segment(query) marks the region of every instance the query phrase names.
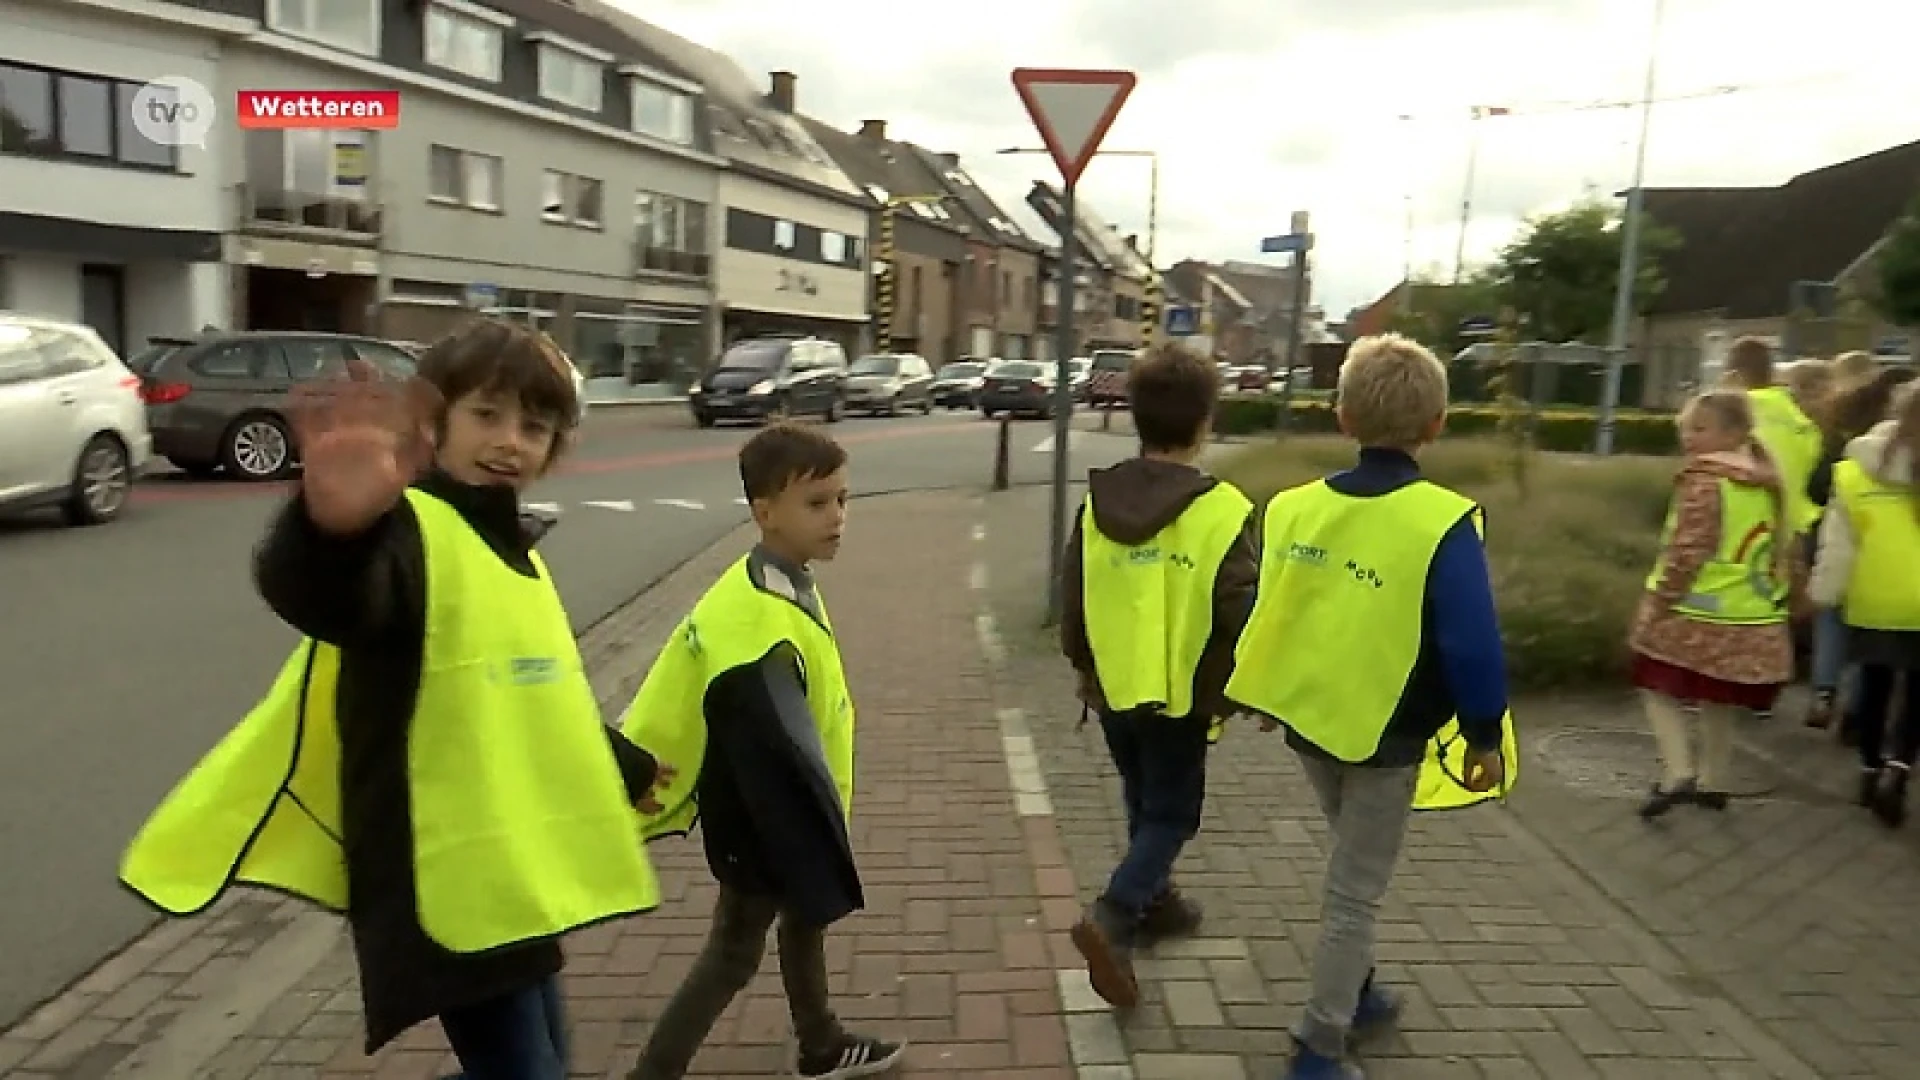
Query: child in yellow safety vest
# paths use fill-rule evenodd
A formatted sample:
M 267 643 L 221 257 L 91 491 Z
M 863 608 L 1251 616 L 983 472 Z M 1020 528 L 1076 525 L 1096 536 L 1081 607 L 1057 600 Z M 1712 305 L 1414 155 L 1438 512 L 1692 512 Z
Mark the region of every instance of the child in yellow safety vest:
M 1208 359 L 1177 345 L 1158 347 L 1134 364 L 1126 388 L 1141 452 L 1135 459 L 1090 473 L 1088 496 L 1074 524 L 1063 570 L 1062 648 L 1079 677 L 1081 702 L 1097 716 L 1121 783 L 1128 835 L 1127 851 L 1070 936 L 1087 962 L 1092 986 L 1107 1002 L 1126 1009 L 1138 1001 L 1131 954 L 1136 945 L 1191 932 L 1200 924 L 1201 908 L 1172 884 L 1172 866 L 1201 823 L 1210 730 L 1232 709 L 1222 696 L 1238 636 L 1251 609 L 1258 564 L 1251 504 L 1243 493 L 1198 469 L 1219 392 L 1219 371 Z
M 716 1023 L 761 967 L 769 932 L 777 926 L 779 966 L 795 1037 L 797 1080 L 848 1080 L 889 1072 L 903 1059 L 904 1043 L 851 1033 L 831 1010 L 824 936 L 831 925 L 865 905 L 850 838 L 855 768 L 855 715 L 832 623 L 814 578 L 815 565 L 838 555 L 849 497 L 846 450 L 816 427 L 776 423 L 747 440 L 739 452 L 739 474 L 760 539 L 706 591 L 663 647 L 623 719 L 624 734 L 678 771 L 640 823 L 646 839 L 684 834 L 699 822 L 709 868 L 719 887 L 709 934 L 684 981 L 659 1014 L 628 1080 L 681 1080 Z
M 1832 505 L 1823 524 L 1810 593 L 1815 606 L 1838 610 L 1847 630 L 1848 655 L 1861 666 L 1849 721 L 1857 736 L 1861 763 L 1859 801 L 1890 827 L 1904 822 L 1909 778 L 1920 751 L 1920 485 L 1915 482 L 1920 453 L 1920 383 L 1907 383 L 1896 396 L 1891 418 L 1851 442 L 1834 472 Z M 1887 715 L 1898 677 L 1905 677 L 1904 703 L 1887 746 Z
M 1629 632 L 1633 675 L 1659 748 L 1664 774 L 1639 812 L 1649 821 L 1684 803 L 1720 811 L 1727 806 L 1734 712 L 1769 710 L 1794 671 L 1788 604 L 1803 560 L 1793 539 L 1785 481 L 1756 435 L 1749 396 L 1734 389 L 1696 396 L 1677 417 L 1685 460 L 1678 473 L 1657 559 Z M 1701 745 L 1696 772 L 1686 705 L 1697 706 Z
M 1503 788 L 1514 750 L 1508 710 L 1504 654 L 1480 526 L 1480 509 L 1472 500 L 1424 479 L 1415 455 L 1441 435 L 1449 400 L 1446 369 L 1430 351 L 1397 334 L 1354 342 L 1339 373 L 1337 414 L 1341 429 L 1361 446 L 1355 467 L 1275 495 L 1263 515 L 1257 603 L 1237 648 L 1226 697 L 1285 726 L 1287 739 L 1327 821 L 1332 839 L 1310 997 L 1298 1026 L 1288 1080 L 1344 1080 L 1362 1075 L 1350 1058 L 1351 1046 L 1388 1030 L 1401 1012 L 1401 998 L 1375 983 L 1375 924 L 1415 807 L 1452 808 L 1482 801 Z
M 673 777 L 604 724 L 559 596 L 534 546 L 547 524 L 522 513 L 518 495 L 552 467 L 569 441 L 578 411 L 570 361 L 544 334 L 504 321 L 476 320 L 426 349 L 412 382 L 387 381 L 356 360 L 349 379 L 301 387 L 289 407 L 305 472 L 256 555 L 256 584 L 270 608 L 304 636 L 269 694 L 184 780 L 141 830 L 123 859 L 122 881 L 169 915 L 202 912 L 233 882 L 277 888 L 346 914 L 358 963 L 369 1054 L 421 1022 L 436 1018 L 467 1076 L 514 1080 L 565 1080 L 569 1065 L 558 981 L 564 932 L 658 906 L 659 886 L 634 836 L 634 812 L 655 782 Z

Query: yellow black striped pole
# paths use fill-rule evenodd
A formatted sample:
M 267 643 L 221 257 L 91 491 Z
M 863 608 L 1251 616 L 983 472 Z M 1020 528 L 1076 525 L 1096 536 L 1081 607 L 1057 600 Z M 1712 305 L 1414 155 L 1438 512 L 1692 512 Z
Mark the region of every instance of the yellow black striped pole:
M 1156 344 L 1160 327 L 1163 296 L 1163 287 L 1160 276 L 1157 272 L 1150 272 L 1146 284 L 1145 297 L 1141 306 L 1141 321 L 1140 326 L 1141 346 L 1150 348 Z
M 893 320 L 895 287 L 897 275 L 897 267 L 895 262 L 894 201 L 890 200 L 883 206 L 880 233 L 880 249 L 878 257 L 885 267 L 885 272 L 877 280 L 875 343 L 875 351 L 884 353 L 892 352 L 894 332 Z

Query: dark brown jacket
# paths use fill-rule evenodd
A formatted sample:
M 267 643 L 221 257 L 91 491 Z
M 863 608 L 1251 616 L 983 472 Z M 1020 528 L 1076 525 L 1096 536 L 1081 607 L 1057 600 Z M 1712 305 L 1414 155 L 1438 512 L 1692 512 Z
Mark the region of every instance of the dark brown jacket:
M 1135 458 L 1109 468 L 1090 471 L 1088 487 L 1093 497 L 1094 527 L 1109 540 L 1126 545 L 1144 544 L 1173 523 L 1198 499 L 1221 481 L 1193 467 L 1157 459 Z M 1227 715 L 1233 708 L 1223 695 L 1232 667 L 1235 646 L 1252 610 L 1259 571 L 1258 514 L 1250 512 L 1240 534 L 1223 560 L 1214 579 L 1212 629 L 1196 672 L 1193 696 L 1195 711 L 1211 717 Z M 1061 632 L 1062 650 L 1080 676 L 1082 699 L 1097 709 L 1104 707 L 1085 621 L 1082 531 L 1086 524 L 1084 505 L 1075 521 L 1065 554 Z

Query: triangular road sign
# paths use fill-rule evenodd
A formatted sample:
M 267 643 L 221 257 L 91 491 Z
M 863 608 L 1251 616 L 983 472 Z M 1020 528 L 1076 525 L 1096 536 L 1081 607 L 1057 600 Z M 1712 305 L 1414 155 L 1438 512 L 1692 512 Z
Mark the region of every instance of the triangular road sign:
M 1012 82 L 1047 148 L 1059 168 L 1066 186 L 1075 186 L 1135 86 L 1137 77 L 1132 72 L 1111 70 L 1019 68 L 1012 73 Z

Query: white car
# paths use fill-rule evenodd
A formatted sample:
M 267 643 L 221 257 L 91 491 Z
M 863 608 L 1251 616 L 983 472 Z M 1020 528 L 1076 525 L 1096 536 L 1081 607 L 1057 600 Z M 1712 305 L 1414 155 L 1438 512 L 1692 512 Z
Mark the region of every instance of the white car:
M 92 525 L 114 520 L 128 504 L 135 480 L 151 458 L 151 440 L 137 377 L 90 327 L 11 312 L 0 311 L 0 509 L 13 510 L 58 506 L 72 525 Z

